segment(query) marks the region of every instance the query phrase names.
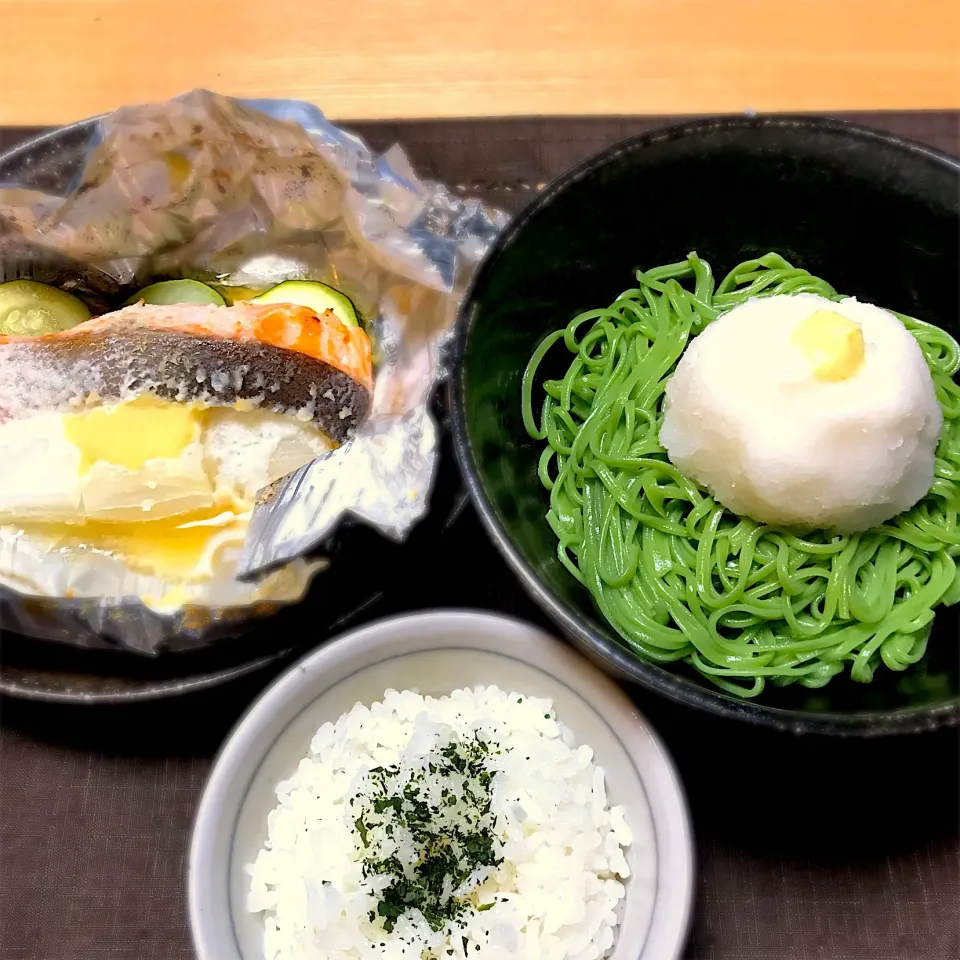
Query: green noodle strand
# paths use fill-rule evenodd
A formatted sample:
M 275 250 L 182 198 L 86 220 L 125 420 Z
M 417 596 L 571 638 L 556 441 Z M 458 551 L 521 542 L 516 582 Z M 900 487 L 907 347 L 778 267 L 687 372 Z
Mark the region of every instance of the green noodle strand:
M 915 507 L 873 530 L 854 535 L 782 530 L 733 515 L 669 463 L 659 441 L 665 386 L 687 344 L 720 315 L 754 297 L 806 292 L 837 301 L 842 299 L 829 284 L 772 253 L 738 265 L 717 284 L 709 264 L 692 252 L 685 261 L 635 273 L 638 286 L 622 293 L 609 308 L 587 311 L 541 341 L 526 370 L 522 381 L 522 417 L 530 437 L 547 442 L 539 462 L 539 479 L 551 496 L 547 520 L 558 541 L 557 556 L 566 569 L 589 590 L 601 612 L 636 656 L 659 663 L 686 661 L 723 689 L 744 698 L 758 696 L 768 682 L 821 687 L 846 669 L 854 680 L 869 683 L 879 666 L 901 672 L 924 656 L 936 606 L 960 602 L 960 388 L 954 378 L 960 366 L 960 345 L 943 329 L 897 314 L 918 343 L 930 368 L 944 420 L 931 491 Z M 563 378 L 542 383 L 545 396 L 537 421 L 532 396 L 541 362 L 561 344 L 573 358 Z

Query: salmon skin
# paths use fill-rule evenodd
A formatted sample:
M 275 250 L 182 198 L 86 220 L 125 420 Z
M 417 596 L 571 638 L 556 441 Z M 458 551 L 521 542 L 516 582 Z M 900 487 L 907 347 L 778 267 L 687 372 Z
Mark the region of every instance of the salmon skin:
M 234 407 L 240 400 L 262 410 L 292 415 L 315 424 L 337 443 L 347 439 L 369 410 L 372 390 L 371 344 L 363 329 L 346 326 L 331 312 L 319 317 L 309 308 L 284 304 L 263 305 L 240 303 L 230 307 L 185 304 L 165 306 L 137 304 L 53 334 L 36 337 L 0 336 L 0 419 L 24 416 L 36 411 L 76 405 L 78 401 L 125 399 L 148 393 L 167 400 Z

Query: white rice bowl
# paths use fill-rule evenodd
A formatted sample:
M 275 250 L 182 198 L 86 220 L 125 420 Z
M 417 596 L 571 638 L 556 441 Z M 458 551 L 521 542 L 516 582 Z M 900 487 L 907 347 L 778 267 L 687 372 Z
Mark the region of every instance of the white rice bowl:
M 620 924 L 608 960 L 679 960 L 692 910 L 694 866 L 691 830 L 681 784 L 662 742 L 624 692 L 568 646 L 535 627 L 503 616 L 471 611 L 431 611 L 390 618 L 356 629 L 322 646 L 286 671 L 258 698 L 226 741 L 211 770 L 197 809 L 189 855 L 187 894 L 191 932 L 198 960 L 265 960 L 266 912 L 249 912 L 252 879 L 249 869 L 268 842 L 270 813 L 278 806 L 277 787 L 297 774 L 304 758 L 314 759 L 310 748 L 319 728 L 350 712 L 358 702 L 369 706 L 383 699 L 387 688 L 415 690 L 439 699 L 457 688 L 493 685 L 553 703 L 559 720 L 575 734 L 575 747 L 588 744 L 604 772 L 611 805 L 624 807 L 633 842 L 622 851 L 631 875 L 621 882 L 625 893 L 615 909 Z M 326 949 L 313 947 L 312 960 L 326 960 Z
M 607 802 L 603 770 L 593 762 L 593 751 L 554 717 L 551 701 L 490 687 L 457 690 L 438 698 L 391 690 L 369 708 L 358 703 L 335 723 L 325 723 L 314 736 L 308 753 L 291 777 L 275 787 L 279 804 L 269 813 L 265 845 L 249 869 L 248 909 L 264 916 L 263 948 L 266 960 L 434 960 L 510 960 L 596 960 L 607 955 L 614 944 L 629 868 L 623 852 L 632 842 L 628 811 Z M 479 740 L 497 746 L 486 762 L 492 776 L 490 802 L 503 861 L 498 866 L 476 870 L 455 894 L 469 904 L 462 915 L 436 930 L 416 907 L 403 913 L 388 932 L 376 910 L 387 878 L 363 875 L 364 844 L 384 842 L 383 835 L 361 841 L 351 800 L 369 788 L 369 769 L 399 767 L 401 779 L 425 770 L 445 744 Z M 400 860 L 412 853 L 398 844 Z

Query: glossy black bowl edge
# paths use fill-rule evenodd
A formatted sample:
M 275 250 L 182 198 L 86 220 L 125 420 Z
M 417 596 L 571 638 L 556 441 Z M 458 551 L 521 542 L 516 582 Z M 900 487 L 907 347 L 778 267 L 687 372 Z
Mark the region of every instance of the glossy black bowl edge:
M 613 641 L 603 636 L 545 588 L 523 555 L 514 547 L 482 485 L 467 432 L 462 370 L 467 340 L 472 327 L 475 295 L 482 288 L 498 259 L 524 225 L 560 193 L 616 156 L 660 142 L 716 129 L 755 128 L 794 128 L 854 137 L 898 147 L 960 172 L 960 160 L 933 147 L 849 121 L 805 115 L 739 116 L 710 117 L 669 126 L 625 139 L 587 158 L 553 180 L 514 216 L 485 256 L 465 291 L 450 348 L 451 372 L 447 387 L 455 453 L 469 495 L 489 536 L 529 596 L 589 658 L 619 679 L 681 703 L 718 715 L 789 733 L 869 738 L 915 734 L 960 725 L 960 701 L 900 711 L 810 714 L 743 700 L 701 688 L 656 665 L 635 658 Z

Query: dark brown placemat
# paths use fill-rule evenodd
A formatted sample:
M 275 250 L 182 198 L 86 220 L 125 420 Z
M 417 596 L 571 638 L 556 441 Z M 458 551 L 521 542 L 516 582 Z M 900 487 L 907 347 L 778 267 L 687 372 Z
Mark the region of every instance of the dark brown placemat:
M 689 795 L 697 840 L 698 876 L 695 918 L 686 957 L 705 960 L 949 960 L 960 958 L 960 846 L 958 842 L 958 731 L 884 741 L 836 741 L 788 737 L 687 711 L 642 692 L 636 699 L 660 731 L 675 756 Z M 56 707 L 0 700 L 0 958 L 7 960 L 185 960 L 193 956 L 186 925 L 184 879 L 190 823 L 204 778 L 222 737 L 268 678 L 262 675 L 213 692 L 151 705 L 101 709 Z M 400 140 L 421 172 L 514 209 L 543 182 L 614 140 L 664 124 L 663 118 L 528 120 L 358 124 L 353 127 L 378 148 Z M 468 509 L 456 523 L 414 590 L 386 598 L 377 615 L 443 604 L 503 610 L 543 624 L 543 619 L 521 592 Z M 960 114 L 858 115 L 858 119 L 960 154 Z M 22 138 L 26 131 L 0 131 L 0 149 Z

